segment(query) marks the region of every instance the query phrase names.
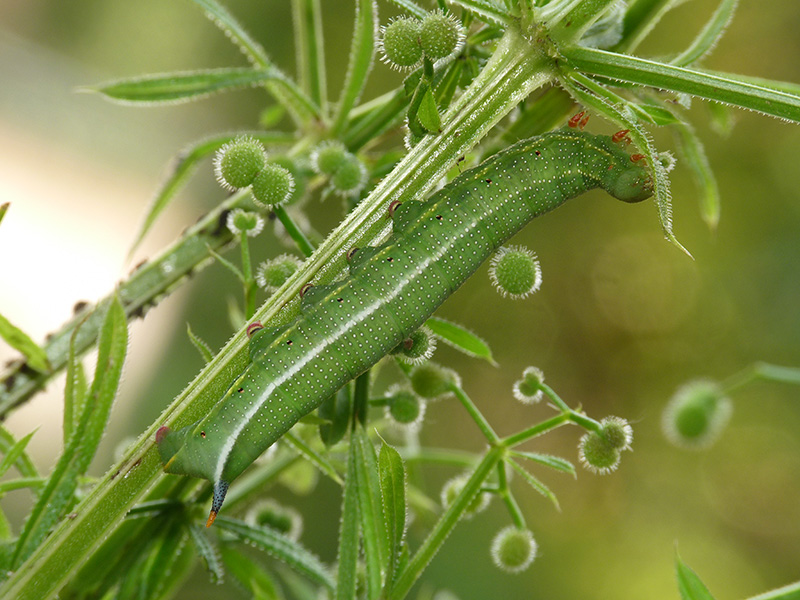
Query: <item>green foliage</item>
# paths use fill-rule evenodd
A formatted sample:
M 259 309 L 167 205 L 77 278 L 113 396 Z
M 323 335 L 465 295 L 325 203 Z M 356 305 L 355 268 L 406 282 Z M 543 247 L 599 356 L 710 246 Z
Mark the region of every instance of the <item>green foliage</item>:
M 800 123 L 800 90 L 794 86 L 694 68 L 716 43 L 733 15 L 736 1 L 722 0 L 696 38 L 669 61 L 631 55 L 674 3 L 642 0 L 625 8 L 614 2 L 455 0 L 448 11 L 408 0 L 393 2 L 407 15 L 388 23 L 377 41 L 378 13 L 373 0 L 357 0 L 349 55 L 342 57 L 340 95 L 329 103 L 320 0 L 292 0 L 298 64 L 296 81 L 277 68 L 259 42 L 217 0 L 193 0 L 253 65 L 132 78 L 86 88 L 120 103 L 142 105 L 187 102 L 245 87 L 264 87 L 274 102 L 270 126 L 290 127 L 292 131 L 250 132 L 219 134 L 186 147 L 153 200 L 135 242 L 135 249 L 203 160 L 223 149 L 217 164 L 222 179 L 232 188 L 251 188 L 228 198 L 162 253 L 132 272 L 112 295 L 86 307 L 41 347 L 0 316 L 0 335 L 25 358 L 8 369 L 0 390 L 0 415 L 5 417 L 61 371 L 66 371 L 62 452 L 49 476 L 42 479 L 25 451 L 34 433 L 17 439 L 0 427 L 0 475 L 18 471 L 0 483 L 0 494 L 28 487 L 36 496 L 18 534 L 0 512 L 1 596 L 10 598 L 171 597 L 199 557 L 214 582 L 233 577 L 255 598 L 315 598 L 320 590 L 337 599 L 405 599 L 458 523 L 496 496 L 511 522 L 492 544 L 495 563 L 513 573 L 526 568 L 538 550 L 516 497 L 523 486 L 508 477 L 512 472 L 559 508 L 556 493 L 537 476 L 541 469 L 577 475 L 567 458 L 517 448 L 568 423 L 585 431 L 579 445 L 580 460 L 602 473 L 614 469 L 632 441 L 629 425 L 620 418 L 595 419 L 563 402 L 537 369 L 527 368 L 514 390 L 498 390 L 485 415 L 462 388 L 457 372 L 432 363 L 393 370 L 389 375 L 425 398 L 454 397 L 483 438 L 485 449 L 463 454 L 418 445 L 412 431 L 399 436 L 377 408 L 387 407 L 395 420 L 415 423 L 425 404 L 409 392 L 386 393 L 365 374 L 326 401 L 276 444 L 272 458 L 256 466 L 231 489 L 226 506 L 234 513 L 265 493 L 267 486 L 294 483 L 293 492 L 313 493 L 319 474 L 343 491 L 335 569 L 318 558 L 305 544 L 268 526 L 222 515 L 208 531 L 198 523 L 212 490 L 202 482 L 163 475 L 152 442 L 160 425 L 192 422 L 214 405 L 248 361 L 247 325 L 256 318 L 269 327 L 286 323 L 302 310 L 297 299 L 308 283 L 321 288 L 343 275 L 351 249 L 365 250 L 385 235 L 389 203 L 423 199 L 456 163 L 565 123 L 576 103 L 625 131 L 618 141 L 630 143 L 649 170 L 662 229 L 673 242 L 667 156 L 655 146 L 649 127 L 670 128 L 697 184 L 701 216 L 712 229 L 719 221 L 720 195 L 695 118 L 674 99 L 687 94 Z M 127 350 L 127 320 L 140 315 L 212 258 L 227 268 L 244 290 L 235 335 L 215 356 L 205 343 L 187 329 L 206 366 L 102 480 L 89 482 L 85 476 L 109 419 Z M 800 384 L 799 369 L 759 364 L 726 382 L 683 390 L 665 418 L 691 447 L 713 442 L 730 414 L 728 393 L 758 378 Z M 464 327 L 432 316 L 407 353 L 426 358 L 433 335 L 469 355 L 494 363 L 489 344 Z M 254 271 L 248 239 L 269 218 L 308 260 L 271 261 Z M 515 432 L 501 437 L 491 425 L 496 407 L 508 405 L 513 395 L 530 404 L 545 396 L 556 415 L 521 423 Z M 333 189 L 345 198 L 347 213 L 338 227 L 321 237 L 306 222 L 315 202 Z M 442 509 L 436 509 L 419 471 L 432 464 L 456 465 L 462 470 Z M 367 99 L 376 46 L 393 65 L 408 69 L 387 94 Z M 538 267 L 528 260 L 511 275 L 494 272 L 498 283 L 512 296 L 538 288 Z M 688 600 L 712 598 L 696 574 L 676 557 L 679 594 Z M 95 346 L 99 352 L 94 377 L 89 384 L 79 357 Z M 240 245 L 241 264 L 220 255 L 231 244 Z M 796 585 L 758 598 L 792 598 Z M 411 512 L 441 512 L 411 521 Z M 256 283 L 273 294 L 264 302 Z M 572 124 L 585 126 L 584 112 Z

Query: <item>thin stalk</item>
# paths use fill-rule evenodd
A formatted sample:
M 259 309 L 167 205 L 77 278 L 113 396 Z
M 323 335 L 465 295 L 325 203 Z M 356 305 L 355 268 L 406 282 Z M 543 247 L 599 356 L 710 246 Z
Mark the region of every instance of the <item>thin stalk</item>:
M 462 404 L 470 416 L 475 422 L 490 444 L 496 444 L 500 440 L 499 436 L 495 433 L 491 426 L 466 393 L 458 386 L 454 384 L 450 384 L 448 388 Z
M 793 384 L 800 384 L 800 368 L 774 365 L 763 362 L 756 362 L 724 381 L 721 386 L 724 393 L 728 394 L 758 379 Z
M 315 250 L 313 245 L 295 223 L 291 217 L 282 206 L 277 206 L 273 208 L 275 214 L 284 227 L 287 233 L 290 237 L 297 245 L 299 250 L 307 257 L 311 256 Z
M 504 448 L 495 447 L 488 452 L 476 468 L 452 503 L 441 517 L 412 559 L 400 573 L 396 581 L 387 596 L 388 600 L 400 600 L 406 597 L 409 591 L 437 552 L 480 490 L 494 468 L 500 462 L 505 451 Z
M 508 510 L 513 523 L 518 529 L 522 529 L 526 528 L 524 516 L 519 506 L 513 497 L 509 488 L 505 462 L 502 461 L 497 464 L 498 484 L 498 493 L 505 504 Z

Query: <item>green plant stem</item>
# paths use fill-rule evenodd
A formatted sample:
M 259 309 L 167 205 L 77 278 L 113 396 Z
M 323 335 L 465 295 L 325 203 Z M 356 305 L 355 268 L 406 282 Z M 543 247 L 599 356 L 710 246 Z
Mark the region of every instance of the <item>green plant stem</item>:
M 763 362 L 756 362 L 743 370 L 724 381 L 721 386 L 724 393 L 728 394 L 759 379 L 778 382 L 800 385 L 800 368 L 775 365 Z
M 502 461 L 497 464 L 498 484 L 498 492 L 508 510 L 513 523 L 518 529 L 522 529 L 526 528 L 524 516 L 519 506 L 513 497 L 509 488 L 505 462 Z
M 297 226 L 287 212 L 282 206 L 276 206 L 274 209 L 275 214 L 284 227 L 287 233 L 290 237 L 297 245 L 299 250 L 307 257 L 311 256 L 314 251 L 313 245 L 304 234 Z
M 212 262 L 209 249 L 221 251 L 233 242 L 234 238 L 225 225 L 225 214 L 235 208 L 253 209 L 245 194 L 236 194 L 209 213 L 188 230 L 181 238 L 153 259 L 133 269 L 128 278 L 120 283 L 117 288 L 120 300 L 128 319 L 142 316 L 161 299 L 177 287 L 188 277 Z M 78 355 L 82 355 L 94 345 L 113 293 L 92 305 L 88 305 L 76 311 L 75 316 L 57 331 L 48 336 L 44 348 L 52 369 L 47 373 L 36 372 L 19 363 L 12 364 L 0 377 L 0 418 L 4 417 L 13 408 L 23 403 L 44 386 L 50 378 L 66 367 L 71 337 L 76 328 L 80 326 L 75 338 L 75 350 Z
M 511 448 L 522 443 L 558 427 L 570 422 L 570 417 L 569 413 L 563 413 L 538 424 L 507 437 L 502 440 L 502 445 L 507 448 Z
M 460 401 L 470 416 L 475 422 L 490 444 L 496 444 L 500 439 L 486 419 L 468 396 L 458 385 L 450 384 L 448 387 L 449 391 L 453 392 L 458 400 Z
M 241 232 L 239 236 L 241 255 L 244 295 L 244 308 L 246 317 L 249 322 L 256 310 L 256 285 L 252 270 L 248 236 L 246 232 Z
M 452 503 L 443 514 L 414 556 L 398 576 L 388 595 L 388 600 L 400 600 L 405 598 L 411 588 L 435 555 L 475 497 L 480 491 L 484 483 L 492 471 L 502 459 L 505 449 L 498 446 L 488 451 L 476 468 Z
M 670 65 L 636 57 L 618 54 L 598 49 L 572 46 L 561 48 L 564 60 L 575 68 L 588 73 L 636 84 L 685 93 L 757 111 L 775 117 L 800 122 L 800 99 L 793 95 L 740 80 L 734 75 L 718 74 Z

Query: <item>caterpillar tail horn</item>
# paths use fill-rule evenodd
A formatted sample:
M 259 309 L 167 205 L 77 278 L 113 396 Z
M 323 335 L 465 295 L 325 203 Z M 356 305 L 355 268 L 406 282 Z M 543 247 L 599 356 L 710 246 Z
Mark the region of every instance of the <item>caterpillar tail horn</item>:
M 212 505 L 206 525 L 206 527 L 210 527 L 213 523 L 223 503 L 228 490 L 229 484 L 227 481 L 219 480 L 214 483 Z

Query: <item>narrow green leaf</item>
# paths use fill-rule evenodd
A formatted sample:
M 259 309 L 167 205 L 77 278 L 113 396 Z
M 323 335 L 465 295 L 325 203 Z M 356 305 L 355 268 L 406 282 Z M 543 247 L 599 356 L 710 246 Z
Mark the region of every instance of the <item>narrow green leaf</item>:
M 22 478 L 10 479 L 0 482 L 0 498 L 4 496 L 8 492 L 21 489 L 30 489 L 35 492 L 45 484 L 46 480 L 40 477 L 24 477 Z
M 630 103 L 629 106 L 638 117 L 644 121 L 659 126 L 669 125 L 682 122 L 671 110 L 652 104 L 644 104 Z
M 4 451 L 4 455 L 2 461 L 0 461 L 0 477 L 2 477 L 20 458 L 23 454 L 28 443 L 29 443 L 35 432 L 35 430 L 30 433 L 18 441 L 10 448 Z
M 711 230 L 715 230 L 719 221 L 721 204 L 718 186 L 706 154 L 703 144 L 689 124 L 681 123 L 676 125 L 675 130 L 678 134 L 679 146 L 679 151 L 684 159 L 684 163 L 689 167 L 700 190 L 700 204 L 701 216 Z
M 713 14 L 702 30 L 689 46 L 679 55 L 670 61 L 675 66 L 687 66 L 692 64 L 709 53 L 723 34 L 725 29 L 731 20 L 739 0 L 722 0 Z
M 423 95 L 418 109 L 417 116 L 421 125 L 428 131 L 432 133 L 440 133 L 442 124 L 433 90 L 428 88 Z
M 86 374 L 81 360 L 76 349 L 76 339 L 80 330 L 80 325 L 73 332 L 70 338 L 69 350 L 67 359 L 66 380 L 64 396 L 64 408 L 62 425 L 64 446 L 70 441 L 74 429 L 78 424 L 78 420 L 83 412 L 83 408 L 87 397 L 87 387 Z
M 335 468 L 329 460 L 303 441 L 302 439 L 295 435 L 290 430 L 282 439 L 297 450 L 304 458 L 339 485 L 343 485 L 342 480 Z
M 357 487 L 367 575 L 367 597 L 372 600 L 378 597 L 384 580 L 386 561 L 388 554 L 388 534 L 383 510 L 375 451 L 363 427 L 357 427 L 353 430 L 351 443 L 355 445 Z
M 23 450 L 17 457 L 14 464 L 20 475 L 26 478 L 39 478 L 38 471 L 29 455 Z M 14 436 L 6 429 L 0 425 L 0 453 L 6 454 L 19 443 Z
M 167 207 L 176 194 L 185 184 L 203 159 L 212 155 L 225 144 L 237 137 L 242 136 L 252 137 L 266 145 L 283 144 L 293 143 L 294 139 L 293 134 L 277 132 L 249 131 L 243 131 L 216 136 L 196 142 L 181 151 L 175 158 L 169 173 L 152 201 L 147 213 L 129 253 L 130 257 L 160 215 Z
M 496 366 L 497 364 L 494 360 L 490 349 L 487 343 L 481 338 L 472 332 L 460 325 L 437 317 L 431 317 L 426 321 L 425 325 L 438 337 L 462 352 L 468 355 L 484 359 Z
M 800 123 L 800 96 L 749 83 L 736 75 L 706 72 L 694 69 L 669 65 L 641 58 L 595 49 L 579 47 L 564 47 L 561 51 L 565 62 L 575 68 L 585 72 L 626 82 L 684 93 L 753 110 L 768 115 Z
M 10 205 L 10 202 L 6 202 L 2 204 L 0 204 L 0 223 L 2 223 L 2 221 Z
M 511 451 L 511 455 L 522 457 L 533 461 L 558 471 L 564 472 L 576 476 L 576 471 L 574 465 L 569 461 L 560 457 L 547 454 L 517 451 Z
M 238 538 L 266 552 L 277 559 L 280 560 L 299 573 L 331 590 L 335 587 L 333 579 L 325 566 L 320 562 L 318 558 L 298 543 L 268 528 L 251 525 L 239 520 L 223 516 L 218 516 L 215 523 L 219 528 L 232 534 Z
M 29 366 L 37 371 L 44 373 L 50 370 L 49 362 L 45 351 L 39 346 L 25 333 L 6 319 L 1 313 L 0 315 L 0 335 L 9 345 L 23 354 Z
M 427 15 L 427 11 L 421 7 L 412 0 L 391 0 L 395 5 L 409 13 L 409 14 L 418 18 L 422 19 Z
M 98 342 L 98 358 L 94 377 L 80 421 L 80 433 L 76 427 L 75 443 L 80 449 L 80 457 L 76 462 L 80 474 L 84 474 L 96 451 L 105 428 L 112 404 L 117 392 L 127 349 L 128 339 L 127 323 L 124 310 L 117 296 L 115 296 L 109 306 Z
M 181 519 L 173 519 L 161 532 L 146 559 L 141 576 L 134 576 L 130 578 L 134 593 L 132 597 L 136 599 L 143 598 L 158 600 L 165 597 L 173 579 L 182 579 L 176 566 L 182 558 L 182 550 L 187 541 L 188 534 Z
M 204 528 L 196 523 L 193 522 L 188 525 L 190 535 L 195 549 L 197 553 L 203 561 L 214 583 L 222 582 L 224 578 L 224 570 L 222 566 L 219 551 L 216 545 L 205 532 Z
M 510 18 L 505 9 L 494 2 L 490 0 L 451 0 L 453 4 L 458 4 L 476 16 L 485 23 L 505 26 L 509 24 Z
M 207 15 L 240 49 L 252 63 L 263 70 L 269 70 L 279 76 L 275 81 L 269 81 L 265 83 L 266 88 L 283 106 L 289 110 L 294 120 L 299 124 L 304 124 L 313 119 L 321 118 L 318 107 L 309 98 L 303 94 L 297 86 L 274 66 L 261 45 L 255 41 L 227 10 L 215 0 L 191 0 L 205 11 Z
M 282 599 L 272 578 L 268 572 L 246 555 L 230 545 L 225 544 L 220 547 L 221 556 L 229 573 L 234 576 L 245 589 L 251 593 L 254 600 L 278 600 Z
M 357 465 L 359 456 L 354 440 L 349 446 L 346 481 L 343 494 L 338 553 L 337 557 L 338 561 L 336 600 L 350 600 L 356 597 L 358 555 L 359 551 L 359 525 L 360 519 L 359 506 Z
M 398 565 L 403 546 L 406 528 L 405 471 L 402 459 L 398 451 L 384 442 L 381 446 L 378 459 L 381 492 L 383 503 L 383 511 L 386 517 L 386 522 L 390 552 L 387 577 L 387 581 L 391 581 L 394 572 Z
M 225 258 L 220 254 L 208 246 L 208 251 L 210 255 L 214 258 L 224 267 L 231 273 L 242 283 L 244 283 L 245 279 L 244 275 L 239 268 L 233 263 Z
M 625 17 L 622 41 L 616 46 L 616 50 L 631 52 L 641 43 L 668 11 L 680 4 L 684 0 L 639 0 L 632 3 Z
M 293 0 L 292 4 L 295 39 L 298 66 L 297 71 L 300 75 L 300 84 L 305 93 L 324 111 L 327 104 L 327 89 L 324 50 L 324 40 L 320 0 Z
M 151 75 L 121 80 L 86 88 L 89 91 L 96 91 L 115 101 L 132 104 L 156 104 L 186 102 L 203 98 L 212 94 L 233 89 L 238 89 L 283 79 L 282 75 L 274 69 L 235 68 L 219 69 Z
M 195 334 L 192 330 L 190 324 L 187 323 L 187 334 L 193 346 L 197 349 L 206 364 L 211 361 L 213 357 L 213 353 L 207 343 Z
M 788 585 L 777 588 L 750 598 L 747 600 L 800 600 L 800 581 Z
M 4 511 L 0 507 L 0 569 L 6 570 L 10 565 L 10 560 L 12 556 L 13 548 L 13 531 L 10 523 Z
M 352 388 L 349 384 L 341 388 L 338 392 L 329 398 L 323 401 L 318 410 L 318 416 L 326 420 L 325 424 L 321 424 L 319 428 L 320 437 L 326 446 L 331 446 L 339 442 L 344 436 L 347 430 L 350 420 L 352 401 Z
M 682 561 L 676 551 L 675 565 L 679 591 L 682 600 L 714 600 L 714 598 L 696 573 Z
M 248 33 L 228 11 L 225 7 L 214 0 L 191 0 L 204 10 L 211 21 L 221 29 L 240 49 L 252 63 L 262 66 L 270 66 L 270 61 L 263 47 L 251 37 Z
M 31 554 L 48 533 L 55 522 L 62 517 L 65 510 L 73 502 L 78 476 L 84 474 L 95 453 L 106 424 L 112 403 L 118 387 L 127 346 L 127 325 L 124 312 L 118 298 L 114 297 L 108 308 L 99 337 L 97 367 L 89 395 L 73 433 L 37 501 L 27 519 L 20 535 L 14 557 L 15 568 Z
M 510 460 L 506 462 L 522 476 L 525 481 L 534 489 L 552 502 L 556 509 L 560 511 L 560 506 L 554 493 L 543 483 L 514 461 Z
M 354 30 L 347 73 L 343 90 L 340 96 L 332 130 L 333 135 L 337 136 L 343 133 L 351 110 L 362 94 L 373 60 L 375 39 L 378 25 L 376 5 L 374 0 L 356 0 L 356 10 Z

